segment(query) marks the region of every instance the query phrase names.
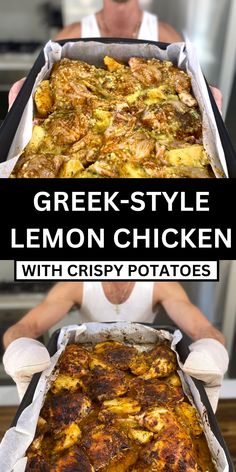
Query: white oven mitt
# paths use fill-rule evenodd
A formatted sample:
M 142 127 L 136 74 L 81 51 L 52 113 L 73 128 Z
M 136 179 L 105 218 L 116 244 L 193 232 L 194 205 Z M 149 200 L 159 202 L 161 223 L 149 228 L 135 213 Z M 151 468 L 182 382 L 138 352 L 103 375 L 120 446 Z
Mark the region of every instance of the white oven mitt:
M 22 399 L 34 373 L 41 372 L 50 366 L 50 357 L 48 352 L 44 345 L 38 341 L 30 338 L 22 337 L 13 341 L 7 348 L 3 357 L 3 363 L 6 373 L 11 376 L 16 384 L 20 400 Z
M 205 389 L 214 412 L 216 411 L 217 407 L 220 389 L 224 375 L 228 368 L 229 358 L 228 354 L 224 346 L 217 340 L 210 338 L 205 338 L 196 341 L 189 346 L 190 352 L 182 368 L 185 373 L 204 382 L 205 386 Z

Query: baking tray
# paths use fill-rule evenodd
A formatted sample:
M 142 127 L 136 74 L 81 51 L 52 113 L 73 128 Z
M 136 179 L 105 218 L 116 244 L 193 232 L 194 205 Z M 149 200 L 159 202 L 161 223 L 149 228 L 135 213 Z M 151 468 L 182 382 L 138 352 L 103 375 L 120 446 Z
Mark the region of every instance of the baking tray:
M 229 472 L 234 472 L 235 469 L 226 444 L 223 438 L 214 413 L 212 409 L 206 393 L 202 382 L 196 379 L 192 378 L 192 379 L 200 394 L 201 400 L 207 411 L 210 426 L 215 436 L 224 450 L 228 462 L 229 468 Z M 19 417 L 26 407 L 32 402 L 35 390 L 39 380 L 41 373 L 36 373 L 33 377 L 24 396 L 12 422 L 11 427 L 15 427 Z M 183 334 L 182 338 L 177 345 L 176 349 L 179 355 L 181 362 L 184 363 L 189 353 L 188 342 L 187 337 Z M 57 343 L 60 332 L 60 328 L 53 333 L 48 342 L 47 346 L 50 356 L 54 355 L 57 350 Z M 139 323 L 157 330 L 165 330 L 172 334 L 173 334 L 176 328 L 172 326 L 159 325 L 146 323 Z M 104 324 L 110 324 L 109 323 L 102 323 Z
M 25 82 L 14 103 L 6 117 L 0 129 L 0 162 L 4 162 L 7 158 L 10 148 L 22 115 L 24 109 L 30 96 L 36 78 L 39 72 L 45 63 L 43 49 L 42 49 L 32 68 L 27 77 Z M 209 86 L 208 91 L 210 98 L 213 111 L 217 125 L 223 149 L 225 154 L 225 158 L 230 178 L 236 178 L 236 155 L 228 133 L 221 115 L 217 107 Z M 107 44 L 113 43 L 122 44 L 126 44 L 149 43 L 157 46 L 164 50 L 168 47 L 168 43 L 142 40 L 107 38 L 94 38 L 76 39 L 70 39 L 70 42 L 82 41 L 83 42 L 94 41 Z M 62 45 L 69 41 L 67 40 L 61 40 L 57 42 Z

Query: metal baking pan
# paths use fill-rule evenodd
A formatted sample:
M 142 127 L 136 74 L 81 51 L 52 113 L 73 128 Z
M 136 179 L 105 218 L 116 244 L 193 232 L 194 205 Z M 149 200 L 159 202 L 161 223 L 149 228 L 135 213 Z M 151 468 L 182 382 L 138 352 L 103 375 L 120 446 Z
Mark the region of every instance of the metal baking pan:
M 0 162 L 4 162 L 7 158 L 10 148 L 22 115 L 24 109 L 28 101 L 36 78 L 39 72 L 45 63 L 43 49 L 39 55 L 27 77 L 25 82 L 12 107 L 6 117 L 0 129 Z M 223 148 L 228 169 L 229 177 L 236 178 L 236 155 L 228 133 L 220 113 L 217 107 L 209 86 L 208 90 L 214 114 Z M 69 41 L 81 41 L 85 42 L 92 41 L 109 44 L 110 43 L 126 44 L 147 43 L 156 45 L 165 50 L 169 44 L 160 42 L 141 40 L 109 38 L 87 38 L 85 39 L 73 39 Z M 57 42 L 62 45 L 68 42 L 68 40 L 62 40 Z
M 208 416 L 210 427 L 218 441 L 224 450 L 228 462 L 229 468 L 229 472 L 234 472 L 234 466 L 227 447 L 222 435 L 209 401 L 202 382 L 198 380 L 193 378 L 194 383 L 198 390 L 203 404 L 208 412 Z M 15 426 L 17 422 L 19 417 L 25 408 L 32 402 L 35 390 L 41 374 L 37 372 L 33 377 L 12 422 L 11 427 Z M 187 338 L 183 333 L 183 337 L 177 345 L 176 349 L 179 355 L 181 362 L 185 361 L 189 353 L 188 342 Z M 60 328 L 53 333 L 48 342 L 47 346 L 50 356 L 54 355 L 57 350 L 57 342 L 60 332 Z M 175 327 L 144 323 L 144 325 L 149 326 L 155 329 L 160 330 L 165 330 L 172 334 L 175 330 Z M 103 324 L 109 324 L 108 322 Z

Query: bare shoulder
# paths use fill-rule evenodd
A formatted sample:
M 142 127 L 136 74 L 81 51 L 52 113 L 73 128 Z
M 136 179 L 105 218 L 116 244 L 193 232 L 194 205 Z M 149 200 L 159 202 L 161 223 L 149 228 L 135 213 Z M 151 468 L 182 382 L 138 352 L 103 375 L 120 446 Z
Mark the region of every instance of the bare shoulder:
M 168 23 L 160 22 L 159 23 L 159 40 L 162 42 L 168 42 L 168 43 L 172 42 L 176 42 L 183 41 L 183 39 L 179 33 L 170 25 Z
M 67 26 L 60 31 L 58 33 L 55 38 L 56 40 L 59 39 L 81 38 L 81 24 L 80 22 L 76 22 Z

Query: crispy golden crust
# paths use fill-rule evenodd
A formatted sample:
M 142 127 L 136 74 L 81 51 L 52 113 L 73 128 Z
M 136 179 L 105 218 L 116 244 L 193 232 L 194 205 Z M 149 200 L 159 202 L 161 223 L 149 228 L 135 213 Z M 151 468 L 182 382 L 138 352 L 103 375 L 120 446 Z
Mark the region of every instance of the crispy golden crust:
M 41 412 L 34 440 L 27 452 L 28 459 L 27 472 L 127 472 L 155 471 L 172 472 L 213 472 L 214 469 L 203 433 L 200 419 L 196 410 L 189 402 L 182 389 L 180 379 L 176 371 L 177 365 L 175 355 L 167 344 L 159 344 L 147 352 L 140 352 L 133 347 L 119 342 L 107 341 L 88 348 L 75 344 L 67 346 L 59 359 L 54 379 Z M 204 451 L 204 458 L 200 452 L 202 447 Z
M 140 454 L 140 459 L 131 471 L 136 472 L 146 470 L 154 471 L 183 472 L 196 472 L 200 470 L 196 461 L 193 445 L 191 440 L 184 430 L 172 425 L 172 428 L 166 430 L 158 435 L 158 437 L 153 440 L 147 445 L 145 446 Z
M 114 369 L 109 371 L 103 368 L 96 367 L 93 372 L 88 381 L 87 386 L 89 392 L 92 398 L 98 400 L 102 401 L 106 399 L 111 399 L 123 395 L 127 392 L 128 388 L 128 379 L 126 375 L 121 371 Z
M 46 411 L 42 416 L 50 422 L 50 430 L 59 430 L 73 423 L 78 423 L 90 413 L 92 409 L 92 403 L 90 398 L 86 395 L 78 392 L 69 393 L 61 395 L 56 395 L 51 397 L 48 403 Z
M 134 356 L 138 354 L 138 352 L 134 347 L 127 346 L 122 343 L 117 342 L 113 343 L 109 342 L 104 342 L 96 345 L 95 349 L 95 353 L 102 359 L 107 363 L 119 370 L 127 370 L 130 368 L 130 364 Z
M 54 65 L 50 78 L 39 83 L 35 93 L 36 120 L 31 140 L 24 150 L 13 172 L 12 177 L 106 178 L 205 177 L 213 177 L 209 163 L 209 159 L 202 146 L 202 119 L 198 104 L 192 94 L 190 77 L 183 71 L 173 66 L 172 62 L 134 57 L 130 58 L 128 65 L 121 64 L 111 57 L 105 57 L 104 62 L 107 69 L 97 67 L 78 60 L 63 59 Z M 60 160 L 60 166 L 54 163 L 53 156 Z M 42 165 L 42 158 L 50 162 Z M 177 154 L 171 152 L 178 150 Z

